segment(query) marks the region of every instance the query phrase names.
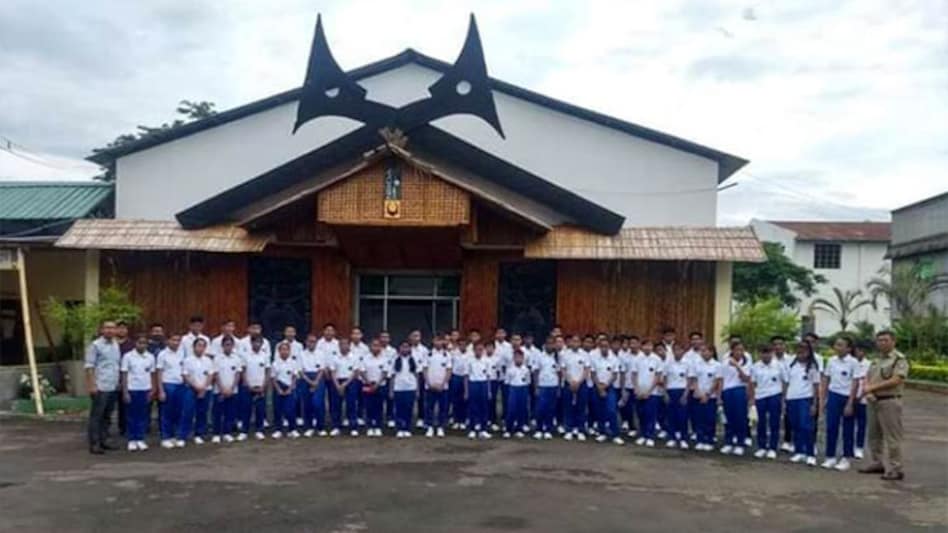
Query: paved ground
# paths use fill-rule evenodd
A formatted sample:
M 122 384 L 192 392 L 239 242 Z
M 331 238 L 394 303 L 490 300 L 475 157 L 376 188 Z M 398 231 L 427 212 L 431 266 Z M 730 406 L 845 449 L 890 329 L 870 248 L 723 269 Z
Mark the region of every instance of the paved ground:
M 948 530 L 948 397 L 916 392 L 908 395 L 906 414 L 908 465 L 906 483 L 886 483 L 873 476 L 835 472 L 777 463 L 676 451 L 562 442 L 505 441 L 471 442 L 458 436 L 432 441 L 417 436 L 409 441 L 355 439 L 274 441 L 141 453 L 116 452 L 104 457 L 86 454 L 80 423 L 0 419 L 0 531 L 58 531 L 247 530 L 383 531 L 390 530 L 455 531 L 511 530 L 548 531 L 801 531 L 897 532 L 919 529 Z

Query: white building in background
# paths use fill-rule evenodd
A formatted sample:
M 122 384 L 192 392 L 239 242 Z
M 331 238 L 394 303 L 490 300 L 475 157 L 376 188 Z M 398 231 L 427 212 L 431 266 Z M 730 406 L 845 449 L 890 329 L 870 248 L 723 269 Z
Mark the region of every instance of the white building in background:
M 835 304 L 838 300 L 832 288 L 838 288 L 843 291 L 861 290 L 864 298 L 870 298 L 866 285 L 872 278 L 878 276 L 880 269 L 891 262 L 885 258 L 891 235 L 891 224 L 887 222 L 848 222 L 828 221 L 812 222 L 754 220 L 750 221 L 760 241 L 781 243 L 787 255 L 794 263 L 810 269 L 826 278 L 827 282 L 818 286 L 818 291 L 811 297 L 802 296 L 799 310 L 805 321 L 813 321 L 807 327 L 821 336 L 836 333 L 840 328 L 838 318 L 833 314 L 818 310 L 811 317 L 810 306 L 814 299 L 823 298 Z M 890 321 L 888 303 L 880 300 L 877 308 L 865 306 L 856 311 L 849 320 L 850 324 L 865 320 L 873 324 L 877 329 L 888 326 Z

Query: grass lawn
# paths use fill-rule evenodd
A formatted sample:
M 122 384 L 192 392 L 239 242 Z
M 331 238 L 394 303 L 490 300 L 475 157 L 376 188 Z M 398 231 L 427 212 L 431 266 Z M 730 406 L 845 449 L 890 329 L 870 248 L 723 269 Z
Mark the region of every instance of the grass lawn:
M 80 413 L 88 410 L 90 405 L 90 398 L 86 396 L 78 397 L 63 395 L 58 395 L 45 399 L 44 404 L 46 413 L 67 414 L 71 414 Z M 17 413 L 26 414 L 36 414 L 34 401 L 31 399 L 18 399 L 13 402 L 12 411 Z

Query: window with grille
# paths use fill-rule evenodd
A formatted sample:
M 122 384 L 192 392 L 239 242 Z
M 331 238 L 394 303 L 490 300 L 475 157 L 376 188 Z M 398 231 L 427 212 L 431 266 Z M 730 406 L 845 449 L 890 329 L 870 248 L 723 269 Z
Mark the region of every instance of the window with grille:
M 814 260 L 813 264 L 815 269 L 840 269 L 841 248 L 841 244 L 831 243 L 816 243 L 814 246 Z

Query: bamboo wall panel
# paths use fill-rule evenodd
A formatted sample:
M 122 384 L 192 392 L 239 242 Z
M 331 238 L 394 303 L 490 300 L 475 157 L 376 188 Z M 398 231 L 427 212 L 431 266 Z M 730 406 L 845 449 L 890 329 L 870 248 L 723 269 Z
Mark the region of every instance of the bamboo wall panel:
M 498 319 L 499 262 L 521 259 L 520 252 L 492 252 L 470 251 L 464 253 L 461 286 L 460 317 L 460 327 L 465 331 L 474 328 L 480 329 L 483 334 L 495 327 Z
M 455 269 L 460 268 L 462 258 L 459 243 L 459 228 L 393 228 L 334 226 L 333 228 L 343 252 L 353 267 L 365 269 Z
M 699 330 L 709 337 L 714 337 L 713 324 L 715 279 L 713 262 L 607 261 L 559 261 L 557 269 L 557 321 L 566 331 L 581 333 L 604 331 L 612 333 L 632 333 L 653 338 L 665 327 L 675 327 L 681 337 L 691 330 Z
M 385 163 L 368 168 L 318 193 L 318 219 L 328 224 L 382 226 L 455 226 L 468 224 L 470 219 L 470 197 L 467 192 L 450 184 L 439 178 L 402 163 L 401 218 L 387 218 L 383 217 Z
M 313 331 L 319 332 L 325 323 L 332 322 L 343 332 L 348 331 L 352 324 L 353 283 L 350 262 L 336 249 L 326 248 L 315 251 L 312 257 L 312 310 Z
M 222 322 L 229 319 L 237 321 L 240 332 L 247 326 L 248 291 L 247 260 L 246 255 L 185 252 L 102 252 L 102 285 L 114 280 L 129 287 L 131 299 L 143 309 L 142 323 L 162 322 L 169 331 L 185 331 L 189 317 L 196 314 L 204 317 L 207 331 L 215 333 Z

